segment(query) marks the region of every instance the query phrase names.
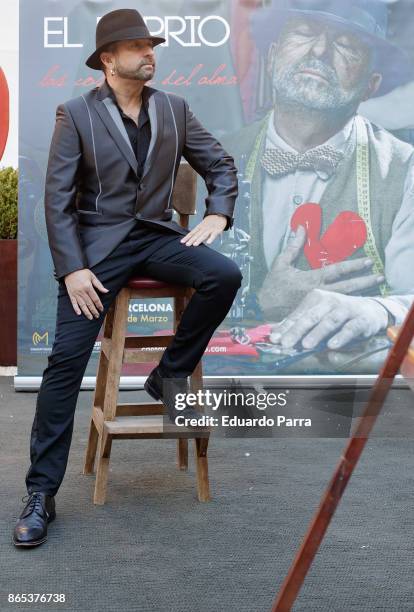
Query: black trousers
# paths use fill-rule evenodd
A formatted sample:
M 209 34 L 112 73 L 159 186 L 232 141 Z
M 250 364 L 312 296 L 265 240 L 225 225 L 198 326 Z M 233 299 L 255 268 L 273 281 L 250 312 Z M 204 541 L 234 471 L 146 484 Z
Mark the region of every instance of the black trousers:
M 64 281 L 59 282 L 55 337 L 54 342 L 42 380 L 37 400 L 30 441 L 30 466 L 26 476 L 26 487 L 29 494 L 35 491 L 43 491 L 50 495 L 56 495 L 65 474 L 72 437 L 75 411 L 82 379 L 107 310 L 118 293 L 132 275 L 137 274 L 192 287 L 196 290 L 184 312 L 172 343 L 164 352 L 160 363 L 164 376 L 182 378 L 192 373 L 203 354 L 213 333 L 229 311 L 242 280 L 241 272 L 234 262 L 208 245 L 188 246 L 180 242 L 183 236 L 165 228 L 155 229 L 138 222 L 127 237 L 106 259 L 90 269 L 110 292 L 97 292 L 104 307 L 98 318 L 88 319 L 83 313 L 77 316 L 70 301 Z

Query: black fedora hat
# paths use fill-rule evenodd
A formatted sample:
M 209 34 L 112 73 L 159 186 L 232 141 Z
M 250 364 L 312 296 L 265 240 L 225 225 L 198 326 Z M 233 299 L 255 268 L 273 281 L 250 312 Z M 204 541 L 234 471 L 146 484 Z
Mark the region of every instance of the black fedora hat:
M 159 44 L 165 42 L 166 38 L 160 37 L 152 36 L 149 31 L 141 14 L 136 9 L 118 9 L 105 14 L 99 21 L 96 28 L 96 49 L 85 62 L 88 67 L 99 70 L 101 69 L 100 54 L 109 43 L 125 40 L 144 38 L 150 38 L 153 42 L 154 46 Z
M 387 38 L 388 12 L 387 3 L 381 0 L 274 0 L 271 6 L 257 11 L 251 21 L 251 32 L 259 50 L 265 54 L 271 42 L 276 40 L 284 24 L 289 17 L 301 15 L 310 19 L 322 20 L 347 29 L 357 35 L 376 51 L 376 62 L 375 69 L 382 74 L 383 78 L 381 85 L 375 96 L 383 95 L 396 87 L 409 81 L 414 77 L 414 73 L 407 55 L 403 50 Z

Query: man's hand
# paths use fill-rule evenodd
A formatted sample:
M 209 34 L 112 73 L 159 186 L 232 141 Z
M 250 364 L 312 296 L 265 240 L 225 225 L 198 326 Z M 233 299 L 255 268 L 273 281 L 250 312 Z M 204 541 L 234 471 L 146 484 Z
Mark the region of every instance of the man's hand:
M 193 245 L 196 246 L 205 241 L 209 244 L 214 241 L 217 236 L 223 231 L 227 224 L 227 218 L 224 216 L 216 214 L 207 215 L 207 216 L 187 234 L 179 241 L 189 246 Z
M 258 300 L 266 318 L 272 318 L 272 311 L 276 312 L 279 307 L 285 307 L 292 303 L 297 303 L 315 288 L 347 294 L 363 290 L 376 285 L 384 281 L 384 277 L 380 275 L 367 273 L 372 264 L 371 260 L 364 257 L 327 265 L 319 269 L 302 271 L 294 267 L 293 263 L 303 248 L 306 237 L 306 232 L 303 226 L 299 226 L 293 238 L 282 253 L 276 257 L 258 293 Z M 341 280 L 342 277 L 351 274 L 355 274 L 353 278 Z
M 99 280 L 91 270 L 86 269 L 77 270 L 65 276 L 64 279 L 69 296 L 73 307 L 77 315 L 80 315 L 82 311 L 90 320 L 94 317 L 99 318 L 100 314 L 103 310 L 103 306 L 94 288 L 95 287 L 100 291 L 108 292 L 109 290 L 105 288 Z
M 314 289 L 292 313 L 281 322 L 273 326 L 269 341 L 287 348 L 295 346 L 300 340 L 304 349 L 311 349 L 329 336 L 333 335 L 327 343 L 328 349 L 339 349 L 350 341 L 360 337 L 371 337 L 388 326 L 388 317 L 386 309 L 374 299 L 369 297 L 349 296 L 322 290 Z

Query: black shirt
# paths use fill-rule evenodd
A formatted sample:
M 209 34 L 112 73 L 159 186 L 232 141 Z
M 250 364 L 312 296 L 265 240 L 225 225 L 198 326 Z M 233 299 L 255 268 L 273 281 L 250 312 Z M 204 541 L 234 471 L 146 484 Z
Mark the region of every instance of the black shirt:
M 148 113 L 148 98 L 142 95 L 142 104 L 138 119 L 138 125 L 127 115 L 123 111 L 117 102 L 116 97 L 109 83 L 107 82 L 109 94 L 116 105 L 119 111 L 138 162 L 137 177 L 141 181 L 144 165 L 148 151 L 151 138 L 151 126 Z M 228 215 L 224 215 L 227 219 L 226 230 L 232 226 L 231 219 Z
M 147 155 L 151 138 L 151 126 L 148 113 L 148 101 L 142 98 L 142 104 L 138 119 L 138 127 L 136 124 L 129 116 L 125 114 L 117 102 L 115 94 L 108 83 L 109 94 L 117 106 L 138 162 L 137 176 L 139 181 L 141 179 L 144 165 Z

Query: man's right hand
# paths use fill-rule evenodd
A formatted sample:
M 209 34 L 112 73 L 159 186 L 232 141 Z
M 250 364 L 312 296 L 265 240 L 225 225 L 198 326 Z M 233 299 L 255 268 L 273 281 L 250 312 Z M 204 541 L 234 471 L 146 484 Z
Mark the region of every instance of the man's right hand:
M 76 314 L 80 315 L 82 311 L 90 320 L 94 317 L 99 318 L 100 314 L 103 310 L 103 306 L 94 288 L 95 287 L 100 291 L 108 292 L 109 290 L 105 288 L 93 272 L 88 268 L 77 270 L 65 276 L 64 279 L 71 302 Z

